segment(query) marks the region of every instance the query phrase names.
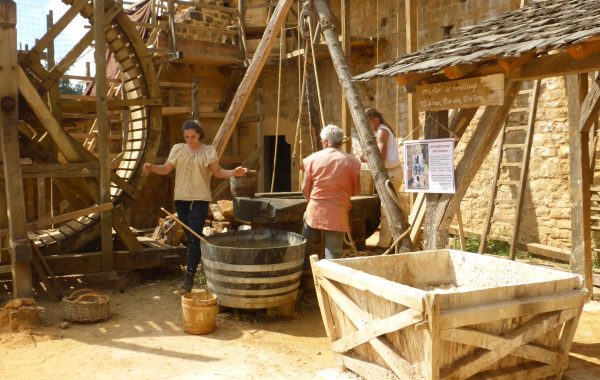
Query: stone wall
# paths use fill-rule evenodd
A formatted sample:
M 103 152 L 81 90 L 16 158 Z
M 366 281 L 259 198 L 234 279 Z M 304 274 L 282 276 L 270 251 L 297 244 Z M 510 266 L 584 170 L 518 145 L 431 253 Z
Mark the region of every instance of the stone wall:
M 568 247 L 570 238 L 570 214 L 568 185 L 569 165 L 567 114 L 564 81 L 560 78 L 549 78 L 543 82 L 532 150 L 528 185 L 526 189 L 520 240 L 545 244 L 557 247 Z M 371 47 L 353 48 L 349 67 L 354 75 L 370 70 L 376 64 L 392 60 L 405 53 L 404 1 L 391 0 L 351 1 L 351 35 L 362 37 L 380 37 L 379 42 Z M 417 0 L 419 48 L 443 39 L 443 26 L 454 25 L 452 32 L 519 6 L 520 0 Z M 393 78 L 385 78 L 358 84 L 364 105 L 378 107 L 401 139 L 408 134 L 406 123 L 406 95 L 403 87 L 398 86 Z M 213 67 L 170 64 L 161 77 L 161 81 L 190 81 L 194 75 L 199 79 L 201 91 L 200 98 L 201 109 L 218 111 L 230 79 L 227 71 Z M 475 231 L 481 230 L 489 202 L 497 147 L 491 150 L 461 205 L 465 228 Z M 296 122 L 298 118 L 299 81 L 297 60 L 286 60 L 282 70 L 282 84 L 278 134 L 285 136 L 286 142 L 293 146 L 296 139 Z M 339 125 L 341 121 L 341 91 L 339 82 L 329 56 L 326 54 L 317 59 L 325 122 Z M 258 84 L 262 89 L 264 105 L 264 128 L 266 137 L 275 135 L 277 122 L 278 67 L 276 60 L 270 60 L 261 74 Z M 246 124 L 239 127 L 239 155 L 246 156 L 254 150 L 257 142 L 255 124 Z M 168 119 L 165 133 L 170 136 L 161 151 L 161 156 L 166 156 L 169 146 L 180 139 L 179 126 L 184 117 Z M 207 132 L 207 141 L 211 141 L 222 120 L 214 118 L 202 120 Z M 188 106 L 190 102 L 188 88 L 175 91 L 176 105 Z M 461 159 L 464 146 L 477 122 L 476 117 L 457 147 L 457 163 Z M 299 190 L 299 169 L 300 155 L 292 165 L 292 190 Z M 256 115 L 256 90 L 244 110 L 244 115 Z M 511 225 L 497 223 L 492 228 L 493 234 L 508 235 Z M 333 15 L 340 20 L 339 1 L 330 2 Z M 304 136 L 302 147 L 304 157 L 310 153 L 310 141 Z M 252 13 L 252 20 L 263 18 L 262 10 Z M 511 209 L 501 209 L 502 217 L 511 217 Z M 510 193 L 502 193 L 501 197 L 512 197 Z
M 540 243 L 556 247 L 568 247 L 570 243 L 569 168 L 568 126 L 564 81 L 560 78 L 550 78 L 543 81 L 540 95 L 532 148 L 519 237 L 520 241 Z M 487 212 L 492 190 L 492 183 L 495 173 L 495 163 L 498 152 L 498 141 L 496 141 L 461 204 L 464 227 L 474 231 L 481 231 Z M 492 224 L 492 234 L 510 236 L 512 224 L 498 222 Z M 464 146 L 477 122 L 477 117 L 472 123 L 457 147 L 457 156 L 460 160 Z M 495 215 L 505 219 L 514 219 L 514 212 L 512 207 L 497 208 Z M 514 196 L 505 186 L 496 198 L 510 198 Z M 513 174 L 510 179 L 516 180 L 517 176 Z

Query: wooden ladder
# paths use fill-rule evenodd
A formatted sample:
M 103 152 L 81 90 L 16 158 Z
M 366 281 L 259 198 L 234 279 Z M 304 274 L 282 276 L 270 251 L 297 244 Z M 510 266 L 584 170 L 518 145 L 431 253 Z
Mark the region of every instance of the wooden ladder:
M 540 91 L 541 81 L 536 80 L 532 89 L 519 91 L 519 95 L 528 97 L 528 108 L 512 108 L 501 131 L 496 160 L 496 170 L 492 188 L 492 192 L 484 227 L 480 240 L 479 253 L 483 253 L 487 249 L 488 239 L 492 222 L 498 222 L 505 223 L 512 227 L 512 232 L 509 238 L 509 254 L 511 259 L 515 260 L 517 242 L 527 176 L 539 95 Z M 496 206 L 500 209 L 512 208 L 514 212 L 514 218 L 495 216 Z M 499 198 L 498 194 L 501 187 L 510 187 L 511 198 Z M 509 154 L 516 151 L 521 151 L 520 160 L 510 160 Z M 527 125 L 522 125 L 523 116 L 527 114 Z M 520 121 L 515 123 L 512 119 L 516 117 Z M 511 179 L 518 177 L 518 180 Z
M 591 217 L 592 247 L 595 261 L 600 262 L 600 182 L 600 144 L 598 143 L 600 139 L 600 129 L 598 123 L 596 122 L 593 127 L 593 137 L 590 142 L 590 162 L 591 184 Z

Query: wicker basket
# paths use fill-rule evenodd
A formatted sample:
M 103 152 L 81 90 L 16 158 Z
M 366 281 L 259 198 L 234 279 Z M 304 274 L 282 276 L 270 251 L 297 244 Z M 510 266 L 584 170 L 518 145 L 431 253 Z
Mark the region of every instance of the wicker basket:
M 77 322 L 93 322 L 108 319 L 110 315 L 110 300 L 108 296 L 89 289 L 81 289 L 74 292 L 69 296 L 62 299 L 63 313 L 63 318 L 68 321 Z

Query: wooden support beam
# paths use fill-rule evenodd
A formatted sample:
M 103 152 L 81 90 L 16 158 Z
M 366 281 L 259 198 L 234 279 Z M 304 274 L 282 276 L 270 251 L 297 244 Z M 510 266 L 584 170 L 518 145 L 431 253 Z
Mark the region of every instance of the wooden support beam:
M 405 0 L 405 15 L 406 55 L 415 52 L 418 48 L 418 23 L 417 0 Z M 417 105 L 414 99 L 414 94 L 409 92 L 407 95 L 407 130 L 402 132 L 405 134 L 409 133 L 410 139 L 414 140 L 419 138 L 420 131 L 418 127 L 419 125 L 419 114 L 417 110 Z
M 581 106 L 581 111 L 579 123 L 579 131 L 582 133 L 589 133 L 592 125 L 598 121 L 598 117 L 600 110 L 600 74 L 598 74 L 593 82 L 590 90 L 585 97 Z
M 424 227 L 423 246 L 424 250 L 429 250 L 446 248 L 448 244 L 448 231 L 447 227 L 441 229 L 435 222 L 435 213 L 440 208 L 445 208 L 450 200 L 446 197 L 442 198 L 442 194 L 425 194 L 426 206 Z M 449 138 L 448 127 L 448 110 L 443 111 L 429 111 L 425 112 L 425 120 L 424 135 L 425 139 Z
M 40 219 L 36 221 L 28 223 L 25 225 L 27 231 L 32 231 L 36 229 L 72 220 L 82 216 L 89 215 L 94 213 L 112 209 L 114 205 L 111 203 L 107 203 L 95 206 L 94 206 L 71 212 L 47 218 Z M 9 230 L 7 229 L 2 229 L 0 232 L 0 237 L 4 236 L 8 236 Z
M 192 102 L 191 106 L 192 112 L 192 119 L 199 120 L 200 118 L 200 110 L 199 87 L 198 79 L 195 75 L 192 79 L 192 83 L 191 96 Z
M 23 69 L 19 65 L 16 75 L 18 82 L 19 90 L 27 102 L 54 142 L 57 147 L 69 162 L 76 162 L 81 161 L 81 157 L 78 153 L 73 140 L 69 137 L 67 133 L 56 120 L 39 94 L 36 88 L 32 85 Z
M 327 3 L 323 0 L 316 0 L 314 4 L 319 15 L 323 33 L 331 55 L 338 78 L 345 90 L 346 96 L 358 134 L 362 150 L 367 155 L 368 165 L 373 176 L 378 193 L 381 199 L 381 203 L 392 228 L 393 239 L 398 239 L 409 228 L 406 217 L 387 189 L 386 182 L 389 178 L 383 163 L 380 152 L 368 123 L 364 107 L 353 84 L 351 75 L 338 39 Z M 400 251 L 413 251 L 413 246 L 408 234 L 400 242 Z
M 107 84 L 106 78 L 107 74 L 106 69 L 107 65 L 106 56 L 107 49 L 105 32 L 106 18 L 104 0 L 94 0 L 94 14 L 93 25 L 95 48 L 94 55 L 96 66 L 96 121 L 97 137 L 98 159 L 100 165 L 99 186 L 99 200 L 101 204 L 111 202 L 111 194 L 110 187 L 111 185 L 109 147 L 110 142 L 109 139 L 110 127 L 108 121 Z M 101 244 L 103 255 L 102 261 L 104 271 L 109 271 L 114 269 L 113 247 L 112 236 L 112 214 L 110 210 L 106 210 L 101 213 L 100 225 L 101 223 Z
M 568 75 L 566 79 L 568 104 L 569 128 L 570 174 L 569 172 L 571 215 L 571 243 L 572 249 L 570 266 L 573 272 L 583 275 L 586 289 L 591 290 L 593 286 L 592 269 L 591 228 L 591 196 L 590 192 L 591 182 L 589 168 L 589 131 L 581 132 L 580 122 L 581 118 L 581 106 L 584 100 L 580 91 L 582 79 L 586 81 L 588 76 Z
M 468 378 L 474 375 L 493 364 L 525 344 L 530 342 L 554 328 L 577 315 L 577 311 L 571 309 L 539 316 L 511 331 L 505 336 L 507 340 L 495 346 L 492 350 L 474 353 L 467 356 L 460 366 L 450 368 L 447 373 L 444 373 L 443 377 L 456 378 Z
M 321 278 L 319 281 L 320 286 L 341 310 L 351 323 L 359 330 L 366 328 L 368 324 L 374 322 L 373 317 L 359 307 L 346 295 L 335 286 L 326 278 Z M 410 362 L 409 362 L 395 351 L 385 337 L 377 337 L 369 341 L 370 345 L 381 358 L 400 379 L 407 378 L 409 374 L 413 372 L 413 369 Z
M 457 64 L 459 65 L 449 66 L 443 69 L 444 74 L 448 79 L 453 80 L 462 78 L 477 69 L 478 66 L 473 64 Z
M 263 90 L 262 83 L 259 83 L 256 93 L 256 106 L 258 115 L 258 119 L 256 132 L 257 146 L 258 162 L 257 185 L 257 192 L 264 192 L 265 186 L 265 165 L 264 142 L 264 114 L 263 110 L 264 106 Z
M 93 177 L 97 177 L 99 173 L 99 165 L 96 163 L 76 163 L 72 164 L 52 163 L 45 164 L 41 164 L 21 165 L 22 178 L 35 178 L 39 179 L 52 178 L 70 178 Z M 0 179 L 4 180 L 4 173 L 0 171 Z
M 600 71 L 600 48 L 587 50 L 590 54 L 581 59 L 575 59 L 566 51 L 538 56 L 511 70 L 507 71 L 501 66 L 499 62 L 491 62 L 481 66 L 474 70 L 468 73 L 467 78 L 479 77 L 493 74 L 504 73 L 506 78 L 515 81 L 527 81 L 574 74 L 581 74 L 596 71 Z M 420 81 L 425 80 L 429 83 L 445 82 L 448 78 L 443 74 L 439 74 L 415 72 L 402 74 L 394 77 L 400 85 L 412 87 Z
M 27 54 L 24 59 L 25 64 L 34 60 L 38 60 L 44 50 L 52 44 L 56 38 L 69 24 L 79 13 L 88 2 L 90 0 L 75 0 L 60 19 L 49 29 L 43 37 L 36 41 L 36 43 Z
M 288 11 L 293 2 L 292 0 L 281 0 L 278 3 L 262 37 L 261 41 L 239 86 L 222 123 L 214 139 L 212 144 L 216 149 L 220 158 L 222 156 L 228 142 L 250 96 L 261 71 L 265 64 L 272 46 L 282 25 L 284 24 Z
M 501 128 L 522 83 L 508 80 L 506 84 L 503 105 L 499 106 L 488 106 L 481 117 L 477 126 L 466 147 L 462 158 L 458 164 L 455 173 L 456 185 L 456 190 L 455 194 L 446 194 L 441 196 L 440 201 L 440 207 L 436 212 L 434 222 L 437 228 L 448 228 L 465 194 L 477 172 L 481 166 L 492 146 Z M 447 199 L 450 199 L 447 203 L 442 202 Z
M 346 61 L 349 62 L 351 59 L 351 40 L 350 25 L 351 21 L 350 12 L 350 0 L 340 0 L 340 4 L 341 8 L 340 12 L 341 16 L 341 47 Z M 348 138 L 343 145 L 343 150 L 350 153 L 352 148 L 351 131 L 351 125 L 349 115 L 349 105 L 346 99 L 346 93 L 342 85 L 341 94 L 341 124 L 340 126 L 344 134 Z
M 139 252 L 131 252 L 127 250 L 114 250 L 115 262 L 115 270 L 120 271 L 143 269 L 162 266 L 169 263 L 178 264 L 185 264 L 185 248 L 181 246 L 168 248 L 163 247 L 157 248 L 145 248 Z M 102 252 L 88 252 L 86 253 L 63 253 L 46 257 L 49 266 L 55 275 L 85 274 L 102 272 Z
M 464 133 L 477 112 L 478 108 L 469 108 L 467 109 L 460 109 L 453 113 L 450 119 L 448 129 L 454 133 L 454 138 L 460 139 Z
M 68 69 L 74 64 L 81 55 L 90 45 L 95 38 L 95 34 L 94 30 L 90 30 L 72 47 L 70 51 L 66 53 L 60 61 L 50 71 L 47 77 L 43 81 L 41 86 L 47 89 L 50 89 L 52 84 L 65 74 Z M 103 8 L 101 18 L 103 23 L 100 29 L 103 35 L 106 24 L 110 23 L 122 10 L 122 5 L 116 2 L 109 8 L 105 12 Z M 94 29 L 96 28 L 98 16 L 94 16 Z
M 143 247 L 131 230 L 128 223 L 125 213 L 123 205 L 119 205 L 113 209 L 111 220 L 115 231 L 130 252 L 138 252 L 143 251 Z M 103 264 L 105 259 L 103 254 Z
M 68 110 L 72 111 L 76 110 L 79 112 L 92 112 L 96 110 L 96 96 L 71 96 L 67 97 L 64 94 L 60 96 L 60 105 L 63 110 Z M 108 101 L 108 109 L 114 111 L 127 109 L 131 107 L 156 106 L 162 106 L 162 99 L 124 99 L 110 98 Z
M 7 206 L 9 233 L 9 240 L 12 268 L 13 298 L 24 297 L 33 298 L 31 271 L 32 252 L 25 227 L 26 218 L 23 185 L 20 167 L 20 156 L 18 126 L 18 105 L 19 101 L 18 88 L 17 62 L 16 17 L 16 4 L 11 0 L 0 0 L 0 64 L 0 126 L 0 133 L 4 171 L 4 176 L 11 179 L 4 182 Z
M 507 78 L 517 81 L 521 81 L 539 79 L 550 77 L 591 72 L 600 70 L 600 51 L 595 51 L 583 59 L 575 59 L 567 52 L 562 52 L 554 54 L 542 56 L 529 61 L 517 69 L 506 74 Z

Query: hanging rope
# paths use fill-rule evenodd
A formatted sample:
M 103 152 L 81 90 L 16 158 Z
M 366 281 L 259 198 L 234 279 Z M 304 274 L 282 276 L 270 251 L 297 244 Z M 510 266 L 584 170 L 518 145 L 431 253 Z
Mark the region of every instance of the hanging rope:
M 278 76 L 277 99 L 277 103 L 275 141 L 274 154 L 272 172 L 272 177 L 271 181 L 270 192 L 274 192 L 274 185 L 276 170 L 278 147 L 279 128 L 280 120 L 281 91 L 282 74 L 283 48 L 283 44 L 284 30 L 285 29 L 281 28 L 280 33 L 280 43 L 279 66 Z
M 292 158 L 292 164 L 294 165 L 296 161 L 297 155 L 297 150 L 298 144 L 300 141 L 300 151 L 302 152 L 301 142 L 302 143 L 300 130 L 301 126 L 301 120 L 303 107 L 302 107 L 305 90 L 306 73 L 307 69 L 307 63 L 308 61 L 305 54 L 303 68 L 303 75 L 300 99 L 301 99 L 300 104 L 299 111 L 296 128 L 296 135 L 294 140 L 294 144 Z
M 317 93 L 318 100 L 319 110 L 321 121 L 321 126 L 325 126 L 323 107 L 322 103 L 322 99 L 320 89 L 320 85 L 317 67 L 316 60 L 317 59 L 313 59 L 313 67 L 315 74 L 315 78 Z M 312 23 L 310 17 L 308 19 L 308 26 L 310 38 L 310 45 L 311 51 L 314 57 L 315 52 L 314 47 L 314 40 L 312 28 Z

